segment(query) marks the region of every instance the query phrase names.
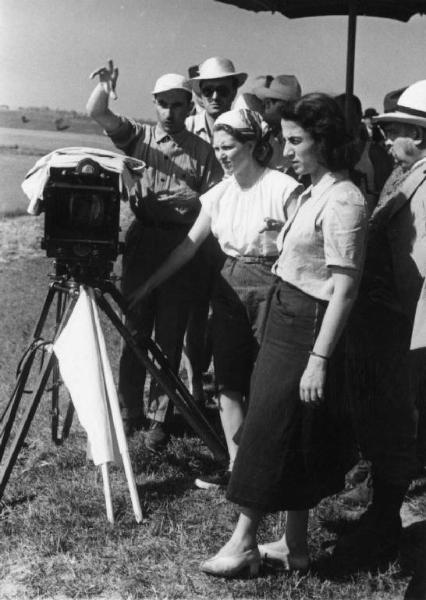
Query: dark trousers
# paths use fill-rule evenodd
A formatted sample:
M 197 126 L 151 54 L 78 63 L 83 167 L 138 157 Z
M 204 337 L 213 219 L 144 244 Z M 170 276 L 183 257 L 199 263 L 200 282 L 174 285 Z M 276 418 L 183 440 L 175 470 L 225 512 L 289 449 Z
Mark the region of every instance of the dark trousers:
M 416 397 L 413 357 L 409 350 L 411 331 L 411 325 L 405 316 L 379 305 L 363 305 L 359 303 L 353 311 L 348 323 L 347 350 L 347 368 L 349 397 L 357 436 L 363 456 L 372 462 L 373 474 L 381 480 L 395 486 L 407 487 L 416 471 L 416 446 L 417 424 Z
M 183 339 L 187 323 L 193 289 L 197 284 L 195 261 L 191 261 L 139 303 L 135 311 L 135 319 L 127 325 L 141 336 L 151 337 L 154 331 L 155 340 L 168 359 L 174 372 L 178 372 L 181 356 Z M 148 278 L 164 261 L 170 253 L 186 236 L 188 227 L 180 227 L 165 229 L 158 227 L 144 227 L 139 221 L 134 221 L 128 231 L 123 258 L 123 269 L 122 290 L 125 298 Z M 121 356 L 119 382 L 119 395 L 124 418 L 139 418 L 145 411 L 148 418 L 164 422 L 172 413 L 168 397 L 155 381 L 151 382 L 146 410 L 143 403 L 146 371 L 135 358 L 133 352 L 125 345 Z

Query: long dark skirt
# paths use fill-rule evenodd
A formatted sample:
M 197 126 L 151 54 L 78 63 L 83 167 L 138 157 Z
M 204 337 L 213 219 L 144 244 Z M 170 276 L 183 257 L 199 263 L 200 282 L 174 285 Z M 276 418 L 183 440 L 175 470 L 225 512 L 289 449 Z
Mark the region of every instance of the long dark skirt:
M 344 477 L 354 457 L 349 421 L 343 409 L 344 399 L 343 355 L 341 343 L 328 364 L 325 399 L 318 407 L 301 402 L 299 395 L 299 384 L 320 328 L 327 304 L 312 297 L 281 280 L 276 286 L 272 300 L 264 336 L 253 375 L 249 406 L 232 475 L 227 493 L 228 499 L 240 505 L 268 512 L 283 510 L 301 510 L 314 507 L 322 498 L 340 491 L 344 486 Z

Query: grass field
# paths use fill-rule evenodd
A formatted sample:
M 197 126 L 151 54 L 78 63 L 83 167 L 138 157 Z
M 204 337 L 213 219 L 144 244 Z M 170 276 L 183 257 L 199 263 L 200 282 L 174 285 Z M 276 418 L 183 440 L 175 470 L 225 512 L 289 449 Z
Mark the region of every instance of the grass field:
M 120 468 L 111 468 L 111 482 L 116 523 L 112 527 L 106 520 L 101 476 L 87 459 L 85 435 L 75 418 L 69 439 L 61 446 L 55 446 L 50 439 L 50 395 L 45 393 L 0 504 L 0 600 L 61 600 L 82 599 L 105 600 L 182 599 L 343 600 L 415 600 L 426 597 L 426 534 L 424 521 L 426 480 L 418 480 L 412 488 L 406 510 L 411 518 L 406 522 L 402 558 L 379 572 L 338 567 L 329 556 L 337 536 L 358 511 L 348 514 L 336 498 L 327 499 L 313 512 L 309 540 L 313 562 L 311 572 L 303 577 L 264 569 L 258 579 L 212 580 L 198 570 L 200 561 L 214 553 L 230 535 L 237 514 L 236 507 L 225 501 L 224 492 L 204 492 L 193 487 L 194 476 L 211 471 L 215 467 L 210 453 L 196 437 L 186 434 L 173 438 L 163 455 L 153 456 L 146 451 L 140 434 L 130 441 L 130 452 L 144 518 L 139 526 L 134 520 L 124 474 Z M 0 348 L 0 409 L 4 407 L 12 389 L 18 360 L 29 341 L 47 291 L 51 264 L 47 258 L 30 259 L 25 257 L 0 265 L 0 301 L 4 308 L 1 319 L 2 341 Z M 261 542 L 277 538 L 283 527 L 282 514 L 267 517 L 261 528 Z M 115 375 L 121 343 L 108 323 L 102 322 Z M 405 595 L 408 585 L 424 595 Z M 51 329 L 46 326 L 42 337 L 50 339 Z M 0 222 L 0 236 L 8 220 Z M 62 415 L 66 400 L 62 397 Z M 28 401 L 24 396 L 22 410 Z
M 66 127 L 66 132 L 90 134 L 102 134 L 101 127 L 94 121 L 84 114 L 71 111 L 54 110 L 46 108 L 24 108 L 16 110 L 0 110 L 0 127 L 25 130 L 58 131 L 57 125 Z
M 101 477 L 86 459 L 84 435 L 76 420 L 66 443 L 58 448 L 50 440 L 50 400 L 47 394 L 42 401 L 1 503 L 0 524 L 0 596 L 2 600 L 42 599 L 46 600 L 97 599 L 110 600 L 169 599 L 252 599 L 275 600 L 286 598 L 296 600 L 352 599 L 394 600 L 403 599 L 412 571 L 396 562 L 379 573 L 336 569 L 329 557 L 336 535 L 343 525 L 341 508 L 335 499 L 326 500 L 314 512 L 310 533 L 313 564 L 311 572 L 304 577 L 264 569 L 259 578 L 254 580 L 238 579 L 232 580 L 212 579 L 198 571 L 200 560 L 214 553 L 229 536 L 237 513 L 235 507 L 226 502 L 223 492 L 206 492 L 194 489 L 193 477 L 214 467 L 211 455 L 197 439 L 189 435 L 174 438 L 162 455 L 153 457 L 145 449 L 140 436 L 131 441 L 130 451 L 144 517 L 139 526 L 134 520 L 123 471 L 112 468 L 111 479 L 116 523 L 112 527 L 106 520 Z M 0 349 L 0 398 L 3 406 L 12 388 L 15 368 L 21 353 L 27 343 L 47 289 L 49 260 L 13 261 L 0 269 L 2 306 L 14 306 L 2 319 L 3 342 Z M 282 515 L 269 516 L 261 528 L 261 540 L 275 539 L 283 529 Z M 405 529 L 404 557 L 408 565 L 419 536 L 419 523 Z M 108 325 L 103 323 L 112 362 L 116 367 L 120 344 Z

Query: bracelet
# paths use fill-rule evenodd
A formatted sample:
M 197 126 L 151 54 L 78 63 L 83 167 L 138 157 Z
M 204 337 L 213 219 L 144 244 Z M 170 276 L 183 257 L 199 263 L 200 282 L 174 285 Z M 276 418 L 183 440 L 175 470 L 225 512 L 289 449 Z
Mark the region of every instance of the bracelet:
M 310 351 L 309 353 L 310 355 L 324 360 L 327 361 L 329 360 L 328 357 L 325 356 L 317 353 L 313 351 Z

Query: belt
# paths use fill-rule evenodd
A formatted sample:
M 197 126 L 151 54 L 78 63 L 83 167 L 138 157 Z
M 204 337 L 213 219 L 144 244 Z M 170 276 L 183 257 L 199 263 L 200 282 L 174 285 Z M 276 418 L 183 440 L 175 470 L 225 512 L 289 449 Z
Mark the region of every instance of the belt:
M 233 260 L 246 263 L 253 263 L 271 265 L 275 263 L 279 256 L 247 256 L 242 256 L 228 257 Z

